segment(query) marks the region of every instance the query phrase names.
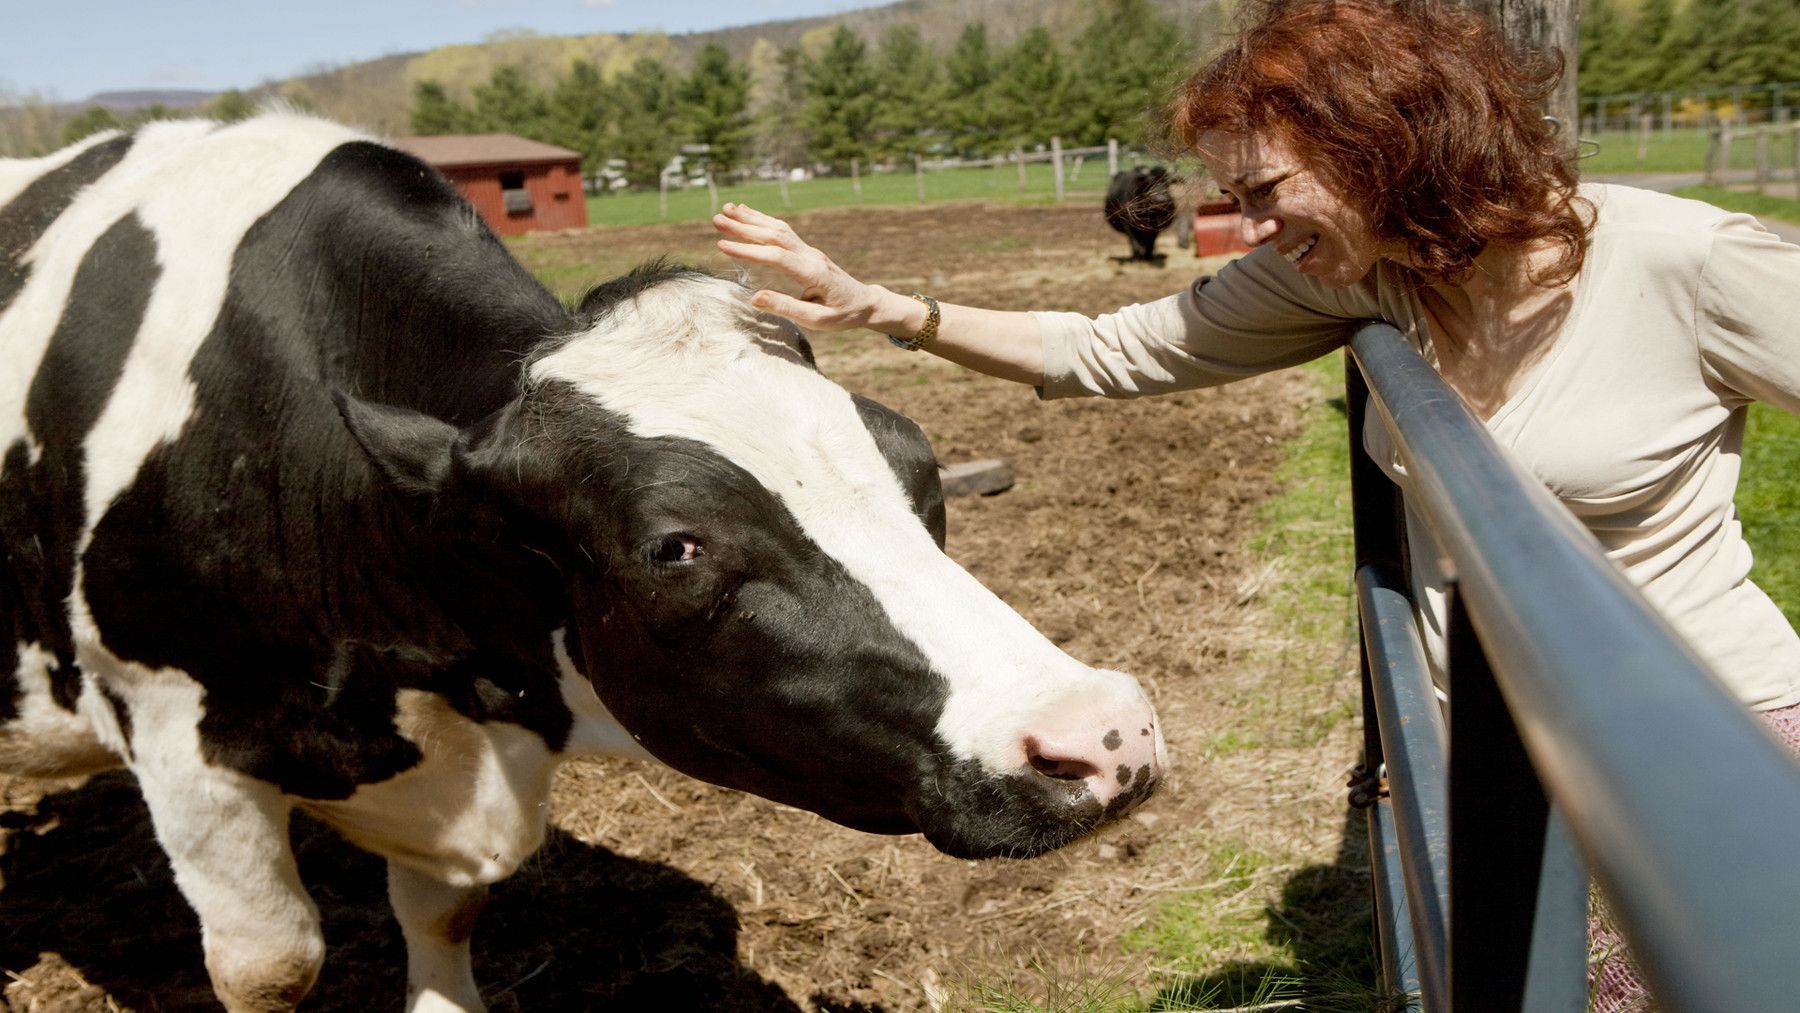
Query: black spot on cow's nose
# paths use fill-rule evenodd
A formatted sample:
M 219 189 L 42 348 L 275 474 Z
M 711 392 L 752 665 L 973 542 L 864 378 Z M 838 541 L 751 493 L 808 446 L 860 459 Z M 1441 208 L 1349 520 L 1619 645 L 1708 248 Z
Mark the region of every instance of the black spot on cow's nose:
M 1130 785 L 1133 774 L 1131 768 L 1127 765 L 1122 764 L 1117 767 L 1116 777 L 1120 785 Z
M 1103 746 L 1110 751 L 1118 749 L 1122 743 L 1122 739 L 1119 730 L 1115 729 L 1110 731 L 1103 737 Z

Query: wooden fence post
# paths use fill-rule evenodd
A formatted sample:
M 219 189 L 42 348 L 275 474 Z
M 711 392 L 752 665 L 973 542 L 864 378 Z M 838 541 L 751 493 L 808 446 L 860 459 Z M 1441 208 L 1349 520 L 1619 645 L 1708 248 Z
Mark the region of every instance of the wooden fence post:
M 709 195 L 710 205 L 710 211 L 715 213 L 719 210 L 720 203 L 717 186 L 712 172 L 709 170 L 706 175 L 706 181 Z
M 778 165 L 777 177 L 782 203 L 784 209 L 791 209 L 792 205 L 788 184 L 788 168 L 784 165 Z
M 862 195 L 862 188 L 860 182 L 860 158 L 852 158 L 852 175 L 853 193 L 859 200 Z
M 660 217 L 664 219 L 668 218 L 668 203 L 667 194 L 668 186 L 667 173 L 666 169 L 659 173 L 659 203 Z
M 1117 140 L 1109 138 L 1107 143 L 1108 151 L 1108 181 L 1118 173 L 1119 144 Z
M 1794 170 L 1795 196 L 1796 200 L 1800 200 L 1800 121 L 1791 126 L 1790 133 L 1792 143 L 1793 155 L 1792 162 Z
M 1759 194 L 1763 193 L 1769 178 L 1769 127 L 1765 124 L 1757 128 L 1755 138 L 1755 174 L 1754 191 Z
M 1580 52 L 1578 30 L 1578 0 L 1470 0 L 1469 5 L 1486 13 L 1514 48 L 1535 52 L 1560 51 L 1568 62 L 1555 91 L 1548 96 L 1543 113 L 1558 123 L 1560 144 L 1571 155 L 1577 150 L 1579 119 L 1576 54 Z
M 1638 127 L 1637 162 L 1641 165 L 1646 159 L 1652 120 L 1652 115 L 1645 113 L 1639 116 Z
M 924 177 L 922 165 L 922 155 L 914 153 L 916 191 L 918 201 L 921 205 L 926 203 L 926 195 Z
M 1022 192 L 1027 189 L 1027 178 L 1022 147 L 1015 147 L 1014 158 L 1017 168 L 1018 190 Z
M 1056 200 L 1060 203 L 1064 198 L 1065 184 L 1061 142 L 1059 136 L 1052 136 L 1051 145 L 1055 194 Z

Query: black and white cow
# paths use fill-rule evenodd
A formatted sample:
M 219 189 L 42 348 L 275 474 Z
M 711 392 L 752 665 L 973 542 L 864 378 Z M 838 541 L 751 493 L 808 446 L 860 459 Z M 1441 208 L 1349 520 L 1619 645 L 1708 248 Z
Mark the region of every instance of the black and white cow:
M 1176 221 L 1176 203 L 1171 189 L 1175 179 L 1164 167 L 1136 166 L 1117 172 L 1111 180 L 1104 200 L 1103 213 L 1108 225 L 1128 238 L 1131 253 L 1121 260 L 1136 261 L 1154 261 L 1159 259 L 1154 249 L 1159 234 Z
M 940 552 L 943 512 L 931 450 L 913 423 L 822 378 L 797 330 L 751 309 L 740 283 L 658 264 L 597 287 L 571 310 L 532 280 L 434 171 L 405 154 L 327 122 L 280 114 L 234 124 L 163 122 L 30 161 L 0 161 L 0 544 L 0 770 L 58 776 L 124 764 L 136 775 L 180 887 L 201 916 L 206 963 L 219 998 L 232 1010 L 288 1009 L 307 992 L 323 960 L 318 914 L 297 877 L 285 827 L 298 806 L 389 861 L 391 897 L 408 946 L 411 1009 L 479 1009 L 466 940 L 488 885 L 510 874 L 540 843 L 553 768 L 580 753 L 644 758 L 878 833 L 919 832 L 953 856 L 1033 855 L 1064 844 L 1142 801 L 1161 776 L 1163 749 L 1151 709 L 1134 679 L 1072 661 Z

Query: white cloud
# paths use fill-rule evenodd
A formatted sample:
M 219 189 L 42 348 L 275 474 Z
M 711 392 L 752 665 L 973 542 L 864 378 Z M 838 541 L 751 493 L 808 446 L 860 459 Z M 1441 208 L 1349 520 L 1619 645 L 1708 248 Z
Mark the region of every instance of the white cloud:
M 583 6 L 593 8 L 612 8 L 617 6 L 618 0 L 583 0 Z

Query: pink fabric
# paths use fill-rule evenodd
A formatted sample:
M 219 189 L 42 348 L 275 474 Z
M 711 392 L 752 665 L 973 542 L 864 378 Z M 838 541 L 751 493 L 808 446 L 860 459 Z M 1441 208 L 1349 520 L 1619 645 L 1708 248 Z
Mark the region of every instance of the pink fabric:
M 1593 999 L 1591 1007 L 1593 1013 L 1632 1013 L 1657 1009 L 1645 984 L 1625 950 L 1623 937 L 1614 929 L 1603 901 L 1596 892 L 1592 897 L 1589 924 L 1589 989 Z M 1800 756 L 1800 704 L 1757 714 L 1790 751 Z

